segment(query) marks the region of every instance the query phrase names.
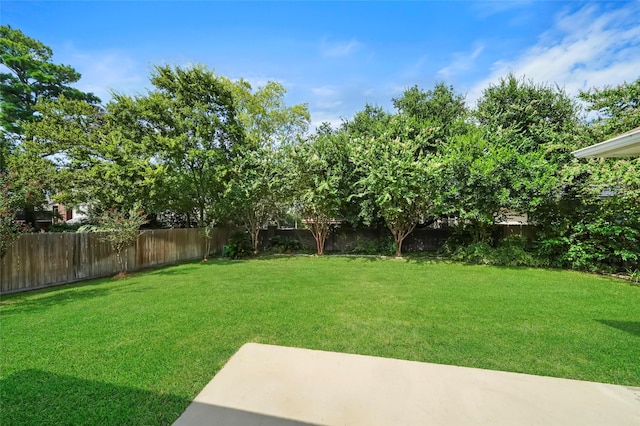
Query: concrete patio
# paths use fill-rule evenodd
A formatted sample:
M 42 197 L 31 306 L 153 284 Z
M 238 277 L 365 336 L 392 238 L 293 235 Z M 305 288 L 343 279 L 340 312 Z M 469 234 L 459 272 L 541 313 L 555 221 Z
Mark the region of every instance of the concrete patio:
M 268 345 L 247 343 L 237 352 L 195 399 L 174 425 L 178 426 L 201 425 L 341 425 L 596 425 L 640 426 L 640 388 L 487 370 Z

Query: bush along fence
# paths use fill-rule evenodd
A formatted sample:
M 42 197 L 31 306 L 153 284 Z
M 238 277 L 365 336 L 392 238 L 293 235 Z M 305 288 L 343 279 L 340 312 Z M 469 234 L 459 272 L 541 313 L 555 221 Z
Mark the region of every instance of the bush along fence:
M 395 251 L 395 246 L 392 235 L 386 227 L 372 228 L 364 227 L 355 229 L 348 227 L 338 227 L 332 229 L 325 242 L 325 252 L 329 253 L 334 252 L 348 253 L 393 255 Z M 289 246 L 293 251 L 300 249 L 308 251 L 315 251 L 316 243 L 311 233 L 305 229 L 277 229 L 271 227 L 260 234 L 260 244 L 263 249 L 280 249 L 285 252 Z M 450 229 L 436 229 L 424 228 L 415 230 L 407 239 L 403 246 L 405 252 L 425 252 L 438 250 L 451 234 Z
M 42 233 L 22 235 L 9 249 L 5 257 L 0 260 L 0 294 L 5 294 L 35 289 L 117 274 L 120 270 L 115 254 L 108 243 L 102 240 L 98 233 Z M 183 229 L 175 229 L 145 230 L 127 251 L 129 272 L 178 262 L 203 258 L 206 245 L 202 230 L 193 228 Z M 210 249 L 212 253 L 221 253 L 232 230 L 221 228 L 212 231 Z
M 389 255 L 395 254 L 395 246 L 391 232 L 384 226 L 378 227 L 361 227 L 356 229 L 349 227 L 334 227 L 327 237 L 324 250 L 328 253 L 336 252 L 341 253 Z M 314 252 L 316 248 L 315 240 L 310 232 L 305 229 L 277 229 L 272 226 L 260 233 L 260 245 L 262 249 L 270 249 L 274 251 L 291 252 L 298 250 L 302 250 Z M 403 252 L 407 253 L 426 252 L 435 252 L 441 249 L 443 245 L 454 233 L 454 228 L 446 227 L 436 229 L 428 227 L 415 229 L 406 239 L 403 245 Z M 516 236 L 527 238 L 533 238 L 538 230 L 533 226 L 517 226 L 495 225 L 493 231 L 495 238 L 500 239 Z

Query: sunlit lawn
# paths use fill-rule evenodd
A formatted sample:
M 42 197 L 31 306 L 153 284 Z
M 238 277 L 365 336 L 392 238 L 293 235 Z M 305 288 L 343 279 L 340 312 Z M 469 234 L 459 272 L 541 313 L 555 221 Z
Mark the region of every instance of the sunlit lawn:
M 414 260 L 324 257 L 288 257 L 238 261 L 217 260 L 204 264 L 188 264 L 134 275 L 124 280 L 104 280 L 17 295 L 3 296 L 0 308 L 1 366 L 0 424 L 170 424 L 243 343 L 256 342 L 484 368 L 629 385 L 640 387 L 640 288 L 619 280 L 565 271 L 500 268 Z

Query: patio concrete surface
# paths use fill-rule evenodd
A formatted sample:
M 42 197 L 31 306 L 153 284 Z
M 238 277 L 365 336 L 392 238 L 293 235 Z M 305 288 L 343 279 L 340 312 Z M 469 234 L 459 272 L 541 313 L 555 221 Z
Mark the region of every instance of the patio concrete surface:
M 592 425 L 640 426 L 640 388 L 488 370 L 277 346 L 247 343 L 235 354 L 195 399 L 174 425 L 274 426 L 279 425 L 445 425 Z

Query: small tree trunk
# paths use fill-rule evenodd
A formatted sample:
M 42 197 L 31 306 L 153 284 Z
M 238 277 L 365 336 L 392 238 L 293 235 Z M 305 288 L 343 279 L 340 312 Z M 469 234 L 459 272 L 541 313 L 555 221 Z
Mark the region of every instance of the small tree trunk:
M 260 229 L 261 228 L 257 227 L 252 230 L 251 234 L 253 249 L 254 254 L 258 254 L 259 237 Z
M 323 223 L 319 224 L 316 220 L 309 228 L 316 242 L 317 255 L 322 256 L 324 253 L 324 247 L 326 239 L 328 232 L 328 225 Z
M 397 257 L 401 257 L 402 255 L 402 245 L 404 238 L 399 236 L 394 236 L 396 244 L 396 251 L 395 256 Z
M 119 248 L 116 248 L 116 256 L 120 271 L 121 275 L 127 272 L 127 260 L 125 256 L 123 256 L 123 250 L 120 246 Z
M 204 261 L 208 261 L 208 257 L 211 251 L 211 237 L 205 237 L 205 252 L 203 258 Z
M 322 231 L 321 231 L 317 239 L 317 251 L 318 255 L 322 256 L 324 253 L 324 248 L 326 237 L 326 233 Z
M 396 245 L 396 252 L 395 257 L 402 257 L 402 244 L 405 238 L 415 229 L 416 225 L 417 224 L 413 223 L 407 228 L 401 227 L 403 226 L 393 227 L 389 226 L 394 238 Z

